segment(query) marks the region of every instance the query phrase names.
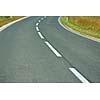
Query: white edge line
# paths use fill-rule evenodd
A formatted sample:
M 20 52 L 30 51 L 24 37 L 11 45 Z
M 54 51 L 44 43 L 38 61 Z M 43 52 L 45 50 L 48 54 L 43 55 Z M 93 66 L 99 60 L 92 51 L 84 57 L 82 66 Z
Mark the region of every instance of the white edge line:
M 69 27 L 65 27 L 60 21 L 60 16 L 58 19 L 59 24 L 65 29 L 75 34 L 83 37 L 94 41 L 97 42 L 99 42 L 100 44 L 100 39 L 98 39 L 94 37 L 88 35 L 84 35 L 78 32 L 77 32 Z
M 53 48 L 55 47 L 51 46 L 51 44 L 49 42 L 45 41 L 45 43 L 54 53 L 54 55 L 55 53 L 57 57 L 62 57 L 62 55 L 58 53 L 58 51 Z
M 39 35 L 41 39 L 44 39 L 43 34 L 42 36 L 41 32 L 38 32 L 38 36 Z
M 25 19 L 31 16 L 26 16 L 28 17 L 24 17 L 11 22 L 1 27 L 0 28 L 0 33 L 2 31 L 13 24 L 20 21 Z
M 69 69 L 80 81 L 84 83 L 90 83 L 87 79 L 80 74 L 75 68 L 69 68 Z
M 36 30 L 39 31 L 39 29 L 40 28 L 36 27 Z

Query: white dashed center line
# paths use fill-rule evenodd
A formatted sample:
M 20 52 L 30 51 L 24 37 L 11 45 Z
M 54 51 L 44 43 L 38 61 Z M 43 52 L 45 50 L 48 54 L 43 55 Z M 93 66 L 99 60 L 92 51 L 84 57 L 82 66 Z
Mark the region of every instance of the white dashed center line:
M 45 41 L 45 43 L 53 52 L 57 57 L 62 57 L 60 53 L 56 50 L 55 49 L 49 42 Z
M 40 23 L 36 23 L 36 26 L 40 25 L 38 24 Z
M 80 81 L 84 83 L 90 83 L 87 79 L 80 74 L 75 68 L 69 68 L 69 69 Z
M 82 82 L 85 83 L 90 83 L 87 79 L 78 72 L 75 68 L 72 67 L 68 69 Z M 57 57 L 62 57 L 62 56 L 51 44 L 47 41 L 45 41 L 45 43 L 50 49 Z M 38 21 L 36 24 L 36 29 L 40 38 L 43 39 L 45 39 L 41 32 L 39 31 L 39 27 L 38 26 L 41 21 L 45 18 L 47 17 L 45 15 L 44 18 L 42 18 L 39 20 Z
M 40 28 L 36 27 L 36 30 L 39 31 L 39 29 Z
M 42 21 L 44 18 L 41 18 Z
M 38 20 L 38 22 L 41 22 L 41 20 Z
M 38 32 L 38 36 L 39 35 L 41 39 L 44 39 L 43 34 L 42 36 L 41 32 Z

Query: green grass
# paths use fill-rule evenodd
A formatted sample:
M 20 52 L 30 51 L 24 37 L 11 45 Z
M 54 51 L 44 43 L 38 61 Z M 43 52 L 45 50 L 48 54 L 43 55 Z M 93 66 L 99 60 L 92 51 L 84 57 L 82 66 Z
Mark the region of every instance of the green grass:
M 8 23 L 18 19 L 23 17 L 25 16 L 11 16 L 13 17 L 7 16 L 0 16 L 0 27 Z
M 66 27 L 69 27 L 76 31 L 82 33 L 80 34 L 85 34 L 93 37 L 100 38 L 100 17 L 98 16 L 64 16 L 60 17 L 60 20 L 62 24 Z

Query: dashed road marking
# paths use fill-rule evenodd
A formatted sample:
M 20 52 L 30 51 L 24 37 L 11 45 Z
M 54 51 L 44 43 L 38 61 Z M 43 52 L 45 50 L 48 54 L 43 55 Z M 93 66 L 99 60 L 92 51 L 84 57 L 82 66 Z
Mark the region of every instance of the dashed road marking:
M 39 29 L 40 28 L 36 27 L 36 30 L 39 31 Z
M 44 18 L 41 18 L 42 21 Z
M 69 68 L 69 69 L 81 82 L 86 83 L 91 83 L 82 75 L 74 68 Z M 57 57 L 62 57 L 62 56 L 51 44 L 47 41 L 45 41 L 45 43 L 51 50 Z M 36 28 L 37 32 L 38 30 L 38 34 L 42 40 L 43 39 L 44 39 L 43 35 L 42 35 L 40 31 L 39 33 L 39 28 L 37 27 Z M 40 25 L 38 24 L 45 18 L 47 17 L 45 15 L 43 19 L 42 17 L 41 20 L 38 20 L 39 23 L 36 23 L 36 26 Z
M 38 24 L 40 23 L 36 23 L 36 26 L 40 25 Z
M 39 24 L 41 21 L 42 20 L 38 20 Z
M 91 83 L 83 76 L 74 68 L 69 68 L 69 69 L 80 81 L 84 83 Z
M 53 52 L 57 57 L 62 57 L 62 55 L 52 46 L 49 42 L 45 41 L 45 43 Z
M 38 32 L 38 36 L 39 35 L 41 39 L 44 39 L 43 34 L 42 36 L 41 32 Z

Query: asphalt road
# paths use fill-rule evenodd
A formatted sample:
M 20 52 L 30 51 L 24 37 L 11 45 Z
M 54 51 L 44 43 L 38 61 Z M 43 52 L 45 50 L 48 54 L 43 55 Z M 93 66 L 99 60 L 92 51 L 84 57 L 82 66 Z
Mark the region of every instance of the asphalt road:
M 100 82 L 100 43 L 96 42 L 93 41 L 77 35 L 66 30 L 58 23 L 58 17 L 53 17 L 33 16 L 35 17 L 30 17 L 14 24 L 10 26 L 4 30 L 0 32 L 0 82 L 6 83 L 10 82 L 11 83 L 15 82 L 20 83 L 20 82 L 33 83 L 31 82 L 40 83 L 48 83 L 46 82 L 53 83 L 79 83 L 84 82 L 82 83 L 95 82 Z

